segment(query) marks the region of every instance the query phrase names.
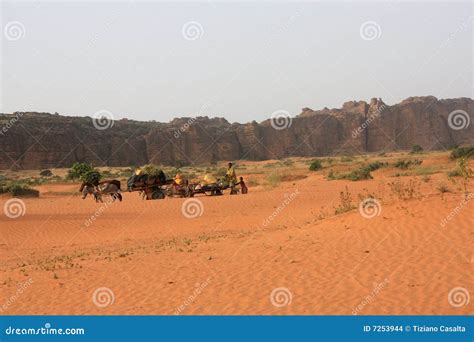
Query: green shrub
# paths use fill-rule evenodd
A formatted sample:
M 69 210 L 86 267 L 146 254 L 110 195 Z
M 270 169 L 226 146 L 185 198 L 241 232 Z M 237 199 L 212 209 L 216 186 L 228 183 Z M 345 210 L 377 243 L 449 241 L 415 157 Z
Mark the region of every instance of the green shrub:
M 417 159 L 412 160 L 408 160 L 403 159 L 399 160 L 393 165 L 397 168 L 404 170 L 408 169 L 410 166 L 415 165 L 421 165 L 422 163 L 422 161 Z
M 81 176 L 81 180 L 89 183 L 96 184 L 99 182 L 102 177 L 99 171 L 94 169 L 88 171 L 84 174 Z
M 413 154 L 418 154 L 423 152 L 423 148 L 420 145 L 416 144 L 414 145 L 413 145 L 411 150 L 410 153 Z
M 350 180 L 353 181 L 364 180 L 373 178 L 370 173 L 370 169 L 366 166 L 364 166 L 352 171 L 349 174 L 345 175 L 345 178 Z
M 332 170 L 330 170 L 327 176 L 328 181 L 329 180 L 336 180 L 345 179 L 353 181 L 372 179 L 373 178 L 371 174 L 370 175 L 370 170 L 368 166 L 363 166 L 359 168 L 348 173 L 342 174 L 337 174 Z
M 14 182 L 1 186 L 0 187 L 0 193 L 10 193 L 12 196 L 17 197 L 39 197 L 39 191 L 35 189 L 29 187 L 28 185 L 19 183 L 18 182 Z
M 375 161 L 376 162 L 369 163 L 367 166 L 367 167 L 371 172 L 377 170 L 382 167 L 384 167 L 388 165 L 389 164 L 385 162 Z
M 452 150 L 450 157 L 452 159 L 457 159 L 462 157 L 469 158 L 473 156 L 474 156 L 474 146 L 468 146 L 466 147 L 457 147 Z
M 83 176 L 88 172 L 93 170 L 93 168 L 91 164 L 85 163 L 81 163 L 75 162 L 72 166 L 70 170 L 68 170 L 68 172 L 66 176 L 66 179 L 74 180 L 78 179 L 82 179 Z
M 310 171 L 316 171 L 321 169 L 322 168 L 322 164 L 321 161 L 316 159 L 317 160 L 313 160 L 310 165 L 309 168 Z

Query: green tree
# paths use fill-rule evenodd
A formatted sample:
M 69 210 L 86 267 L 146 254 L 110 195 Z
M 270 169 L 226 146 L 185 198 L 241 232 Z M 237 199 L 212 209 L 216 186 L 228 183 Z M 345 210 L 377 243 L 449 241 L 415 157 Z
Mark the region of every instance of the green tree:
M 83 176 L 88 172 L 94 170 L 94 169 L 91 165 L 87 163 L 83 163 L 75 162 L 72 166 L 68 171 L 66 178 L 71 180 L 82 179 Z

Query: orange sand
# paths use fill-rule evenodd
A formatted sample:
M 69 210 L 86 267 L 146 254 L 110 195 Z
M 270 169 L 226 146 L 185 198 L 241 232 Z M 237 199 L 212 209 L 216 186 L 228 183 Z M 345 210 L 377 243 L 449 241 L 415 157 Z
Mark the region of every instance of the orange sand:
M 181 209 L 185 199 L 141 200 L 137 193 L 124 193 L 124 201 L 109 205 L 97 204 L 90 198 L 83 200 L 76 194 L 77 184 L 53 184 L 36 187 L 43 193 L 39 199 L 22 199 L 26 205 L 26 215 L 15 219 L 0 215 L 0 314 L 329 314 L 472 314 L 474 298 L 466 305 L 455 307 L 448 303 L 448 294 L 453 288 L 462 287 L 474 296 L 473 269 L 474 200 L 468 203 L 443 228 L 440 223 L 462 200 L 462 193 L 452 185 L 452 192 L 441 195 L 436 189 L 436 180 L 447 179 L 444 174 L 433 174 L 429 182 L 421 182 L 420 197 L 404 201 L 393 196 L 387 183 L 399 180 L 406 182 L 414 177 L 388 178 L 388 170 L 377 170 L 370 181 L 327 181 L 320 172 L 310 173 L 308 178 L 282 183 L 272 190 L 263 186 L 251 187 L 248 195 L 212 197 L 195 197 L 202 202 L 202 216 L 190 219 L 183 216 Z M 339 204 L 339 193 L 347 186 L 356 207 L 360 201 L 357 194 L 375 193 L 382 203 L 381 215 L 365 219 L 356 208 L 336 216 L 334 210 Z M 94 305 L 93 292 L 102 286 L 110 289 L 115 300 L 104 307 Z M 270 296 L 273 289 L 285 287 L 282 295 L 283 307 L 273 305 Z M 287 204 L 270 223 L 263 223 L 286 200 Z M 103 212 L 87 227 L 84 222 L 101 208 Z M 20 294 L 17 288 L 29 280 L 31 281 Z M 1 209 L 9 197 L 0 197 Z

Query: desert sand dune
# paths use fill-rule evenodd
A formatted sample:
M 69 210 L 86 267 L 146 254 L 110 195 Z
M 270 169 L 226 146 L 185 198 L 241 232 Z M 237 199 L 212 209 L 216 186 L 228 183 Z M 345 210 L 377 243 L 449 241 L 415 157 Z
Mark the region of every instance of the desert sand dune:
M 124 201 L 107 204 L 95 203 L 90 197 L 83 201 L 76 192 L 78 184 L 50 184 L 37 187 L 41 192 L 41 198 L 24 199 L 26 215 L 15 219 L 0 215 L 0 270 L 1 276 L 0 295 L 4 303 L 2 314 L 311 314 L 469 314 L 474 312 L 472 302 L 457 308 L 449 303 L 448 295 L 453 288 L 461 287 L 473 294 L 473 203 L 468 203 L 443 226 L 442 222 L 463 199 L 463 194 L 452 185 L 452 192 L 441 194 L 436 190 L 436 182 L 446 178 L 445 174 L 434 174 L 428 182 L 419 182 L 419 194 L 408 200 L 400 200 L 387 184 L 399 180 L 406 183 L 414 177 L 390 178 L 389 171 L 381 169 L 373 173 L 375 179 L 356 182 L 341 180 L 327 181 L 321 173 L 312 173 L 304 179 L 280 183 L 277 187 L 253 186 L 248 195 L 209 197 L 195 197 L 202 205 L 201 217 L 186 218 L 181 209 L 186 199 L 143 200 L 135 193 L 124 193 Z M 379 216 L 364 218 L 356 207 L 368 193 L 374 193 L 381 203 Z M 334 208 L 340 206 L 340 193 L 347 189 L 352 197 L 353 209 L 337 215 Z M 107 287 L 105 296 L 100 301 L 94 291 Z M 0 197 L 0 206 L 4 206 L 9 197 Z M 17 288 L 28 281 L 21 294 Z M 273 221 L 267 218 L 277 211 Z M 87 221 L 97 213 L 95 221 Z

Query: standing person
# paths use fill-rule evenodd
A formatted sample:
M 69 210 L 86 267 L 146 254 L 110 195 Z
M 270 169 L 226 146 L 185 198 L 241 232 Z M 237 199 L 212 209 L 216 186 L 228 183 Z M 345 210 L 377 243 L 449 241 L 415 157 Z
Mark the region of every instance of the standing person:
M 237 182 L 237 179 L 234 166 L 233 165 L 230 161 L 228 164 L 228 167 L 226 171 L 226 179 L 229 183 L 229 186 L 233 189 Z

